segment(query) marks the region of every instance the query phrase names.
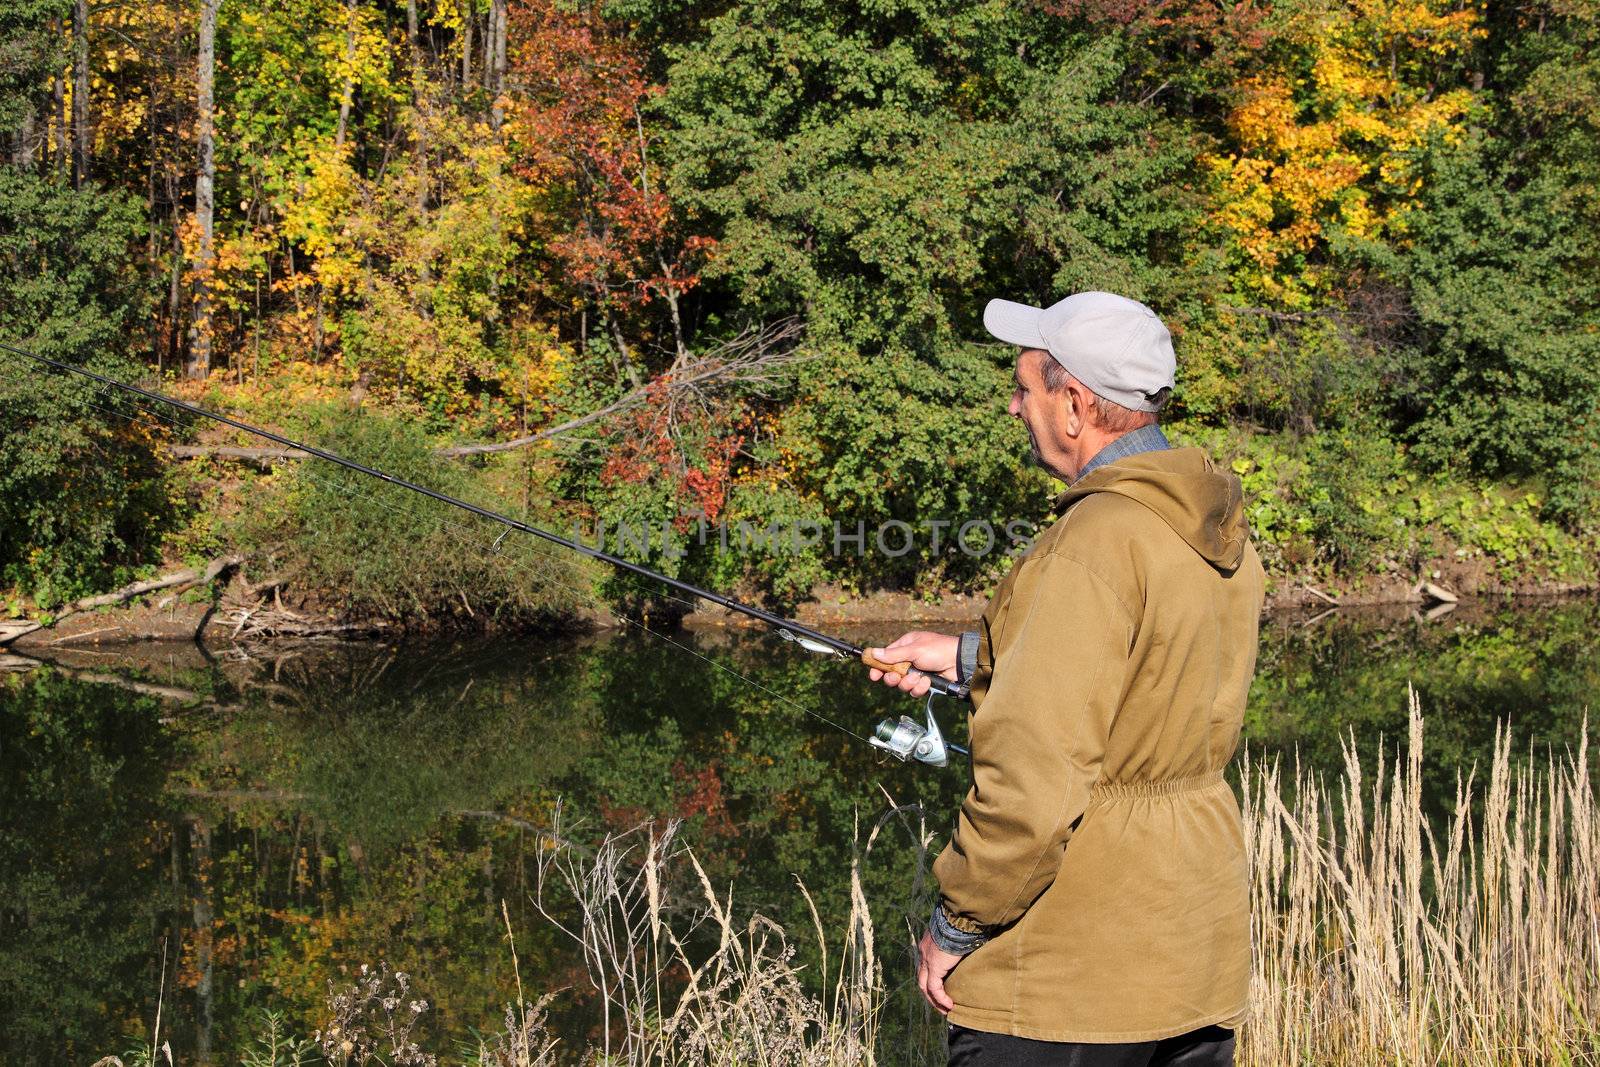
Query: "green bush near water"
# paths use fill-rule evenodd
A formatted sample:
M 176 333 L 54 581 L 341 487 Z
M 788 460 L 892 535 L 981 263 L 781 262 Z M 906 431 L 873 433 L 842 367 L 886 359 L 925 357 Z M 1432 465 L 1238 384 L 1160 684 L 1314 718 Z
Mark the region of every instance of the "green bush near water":
M 1593 533 L 1557 522 L 1538 493 L 1483 479 L 1452 477 L 1419 464 L 1408 447 L 1372 425 L 1334 428 L 1311 437 L 1217 430 L 1185 422 L 1168 428 L 1174 442 L 1204 447 L 1241 477 L 1247 514 L 1270 574 L 1301 574 L 1345 582 L 1363 575 L 1395 573 L 1411 577 L 1442 556 L 1480 562 L 1488 577 L 1505 584 L 1550 576 L 1580 583 L 1596 580 Z
M 232 541 L 261 546 L 264 566 L 302 590 L 314 591 L 331 613 L 438 621 L 502 620 L 534 623 L 576 606 L 593 584 L 595 574 L 570 553 L 543 546 L 532 538 L 501 525 L 356 472 L 315 460 L 298 463 L 267 480 L 253 507 L 224 534 Z M 306 436 L 332 452 L 440 492 L 503 512 L 513 509 L 487 492 L 476 468 L 434 455 L 432 441 L 415 424 L 400 418 L 329 408 L 306 413 Z

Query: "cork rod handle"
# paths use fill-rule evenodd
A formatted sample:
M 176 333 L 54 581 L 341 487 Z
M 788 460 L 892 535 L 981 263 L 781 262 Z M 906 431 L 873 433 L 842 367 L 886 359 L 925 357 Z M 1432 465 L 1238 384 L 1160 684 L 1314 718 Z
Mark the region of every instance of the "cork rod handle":
M 913 670 L 911 661 L 891 662 L 880 660 L 864 651 L 861 657 L 863 663 L 869 667 L 889 673 L 897 674 L 903 677 L 908 676 Z

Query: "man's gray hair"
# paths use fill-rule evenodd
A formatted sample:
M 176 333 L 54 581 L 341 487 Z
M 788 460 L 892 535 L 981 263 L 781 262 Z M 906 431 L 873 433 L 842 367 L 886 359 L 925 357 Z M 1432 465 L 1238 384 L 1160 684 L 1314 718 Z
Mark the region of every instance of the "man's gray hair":
M 1164 387 L 1148 399 L 1157 406 L 1157 412 L 1136 411 L 1094 393 L 1093 405 L 1095 422 L 1104 430 L 1111 433 L 1122 433 L 1159 422 L 1159 411 L 1170 401 L 1171 389 Z M 1046 392 L 1058 393 L 1074 380 L 1073 375 L 1056 360 L 1048 356 L 1043 360 L 1042 377 Z

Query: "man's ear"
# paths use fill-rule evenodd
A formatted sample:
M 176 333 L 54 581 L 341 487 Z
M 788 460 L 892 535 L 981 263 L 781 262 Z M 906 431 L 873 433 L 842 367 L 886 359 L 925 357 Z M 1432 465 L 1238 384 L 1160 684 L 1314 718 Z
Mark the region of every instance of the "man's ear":
M 1069 437 L 1076 438 L 1083 432 L 1087 424 L 1088 403 L 1084 388 L 1074 379 L 1064 391 L 1067 408 L 1065 414 L 1065 429 Z

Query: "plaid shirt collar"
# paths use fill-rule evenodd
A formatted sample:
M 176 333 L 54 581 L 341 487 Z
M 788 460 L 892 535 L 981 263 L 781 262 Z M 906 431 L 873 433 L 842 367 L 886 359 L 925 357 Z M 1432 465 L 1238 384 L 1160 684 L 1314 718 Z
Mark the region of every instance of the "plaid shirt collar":
M 1088 461 L 1074 480 L 1074 484 L 1095 469 L 1141 453 L 1166 449 L 1171 446 L 1158 424 L 1151 423 L 1129 432 L 1113 440 Z

